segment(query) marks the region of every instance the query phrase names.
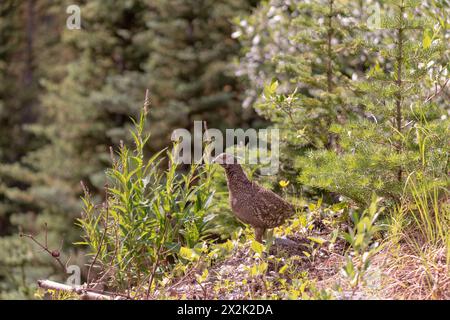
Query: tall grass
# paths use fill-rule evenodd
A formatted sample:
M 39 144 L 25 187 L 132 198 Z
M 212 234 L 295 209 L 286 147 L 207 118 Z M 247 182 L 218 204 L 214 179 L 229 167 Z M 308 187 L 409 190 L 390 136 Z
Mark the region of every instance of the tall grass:
M 389 236 L 386 242 L 391 249 L 386 268 L 388 277 L 395 279 L 394 281 L 390 280 L 385 290 L 390 298 L 423 299 L 450 299 L 450 224 L 449 191 L 445 184 L 440 180 L 427 179 L 417 173 L 411 173 L 405 183 L 403 201 L 393 210 L 393 214 L 389 229 Z
M 421 235 L 426 242 L 436 245 L 448 245 L 449 238 L 450 214 L 448 199 L 449 199 L 449 190 L 444 186 L 423 179 L 419 180 L 415 175 L 410 175 L 406 183 L 407 192 L 411 195 L 413 201 L 405 204 L 407 209 L 407 213 L 412 217 L 416 228 L 420 231 Z
M 449 189 L 450 179 L 448 172 L 449 157 L 448 140 L 448 128 L 444 130 L 442 137 L 432 133 L 423 112 L 416 115 L 418 121 L 411 131 L 416 137 L 415 142 L 420 154 L 419 160 L 422 166 L 410 172 L 406 179 L 401 200 L 393 212 L 393 222 L 391 226 L 391 234 L 397 241 L 402 240 L 417 248 L 418 253 L 423 252 L 423 247 L 444 248 L 445 252 L 447 265 L 449 265 L 450 259 L 449 255 L 450 251 L 450 193 Z

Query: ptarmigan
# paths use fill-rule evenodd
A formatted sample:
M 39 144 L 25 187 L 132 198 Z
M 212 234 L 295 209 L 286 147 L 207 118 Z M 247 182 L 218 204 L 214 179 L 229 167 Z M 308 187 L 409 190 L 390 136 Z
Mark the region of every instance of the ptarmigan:
M 233 212 L 242 222 L 249 224 L 254 228 L 256 241 L 261 242 L 266 229 L 279 226 L 290 216 L 295 213 L 295 207 L 273 192 L 264 188 L 256 183 L 249 180 L 243 170 L 240 164 L 238 164 L 236 158 L 226 153 L 222 153 L 212 161 L 218 163 L 224 167 L 226 173 L 230 204 Z

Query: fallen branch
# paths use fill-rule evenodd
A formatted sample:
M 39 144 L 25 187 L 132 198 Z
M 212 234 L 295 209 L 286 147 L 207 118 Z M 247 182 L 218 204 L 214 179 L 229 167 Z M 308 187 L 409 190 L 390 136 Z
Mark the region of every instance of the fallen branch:
M 49 280 L 38 280 L 37 282 L 39 287 L 44 289 L 60 291 L 71 293 L 74 293 L 80 296 L 80 299 L 85 300 L 113 300 L 126 299 L 126 297 L 119 295 L 114 294 L 110 295 L 98 292 L 93 289 L 89 289 L 82 286 L 72 286 L 65 284 L 63 284 Z

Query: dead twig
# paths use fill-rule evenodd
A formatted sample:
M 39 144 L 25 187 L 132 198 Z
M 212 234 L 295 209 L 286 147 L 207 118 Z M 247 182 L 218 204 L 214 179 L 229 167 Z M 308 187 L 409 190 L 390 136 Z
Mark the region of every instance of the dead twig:
M 197 278 L 194 278 L 195 282 L 199 285 L 203 292 L 203 299 L 206 300 L 207 298 L 207 290 L 200 282 Z
M 43 244 L 37 240 L 34 236 L 30 234 L 26 234 L 21 232 L 19 235 L 21 237 L 25 237 L 30 239 L 40 247 L 46 252 L 54 259 L 55 259 L 64 272 L 67 273 L 67 271 L 66 267 L 63 263 L 60 258 L 60 251 L 56 249 L 51 251 L 48 247 L 47 241 L 48 237 L 47 224 L 45 224 L 45 243 Z

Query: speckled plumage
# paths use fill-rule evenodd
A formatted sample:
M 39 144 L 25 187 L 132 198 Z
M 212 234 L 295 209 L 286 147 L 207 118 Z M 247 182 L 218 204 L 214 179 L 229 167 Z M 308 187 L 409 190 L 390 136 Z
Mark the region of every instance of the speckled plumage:
M 220 154 L 214 161 L 220 163 L 224 168 L 226 173 L 229 192 L 230 205 L 235 215 L 243 222 L 251 225 L 255 230 L 255 239 L 262 243 L 262 237 L 266 229 L 273 228 L 282 224 L 290 216 L 295 213 L 295 207 L 270 190 L 266 189 L 254 182 L 248 179 L 240 164 L 238 164 L 232 156 L 227 154 Z

